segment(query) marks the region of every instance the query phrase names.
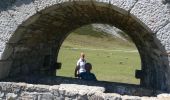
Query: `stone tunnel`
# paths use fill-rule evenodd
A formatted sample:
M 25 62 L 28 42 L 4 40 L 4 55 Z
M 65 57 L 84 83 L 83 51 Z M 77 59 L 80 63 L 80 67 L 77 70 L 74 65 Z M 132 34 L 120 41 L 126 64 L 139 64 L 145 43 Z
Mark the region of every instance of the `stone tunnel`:
M 63 42 L 66 38 L 72 31 L 85 25 L 97 23 L 104 24 L 108 24 L 116 27 L 122 30 L 127 33 L 132 40 L 136 46 L 140 55 L 141 61 L 141 70 L 137 71 L 137 75 L 140 80 L 140 85 L 143 87 L 166 91 L 170 92 L 170 56 L 164 54 L 170 51 L 170 3 L 165 0 L 1 0 L 0 5 L 0 79 L 4 79 L 10 77 L 14 77 L 33 74 L 40 75 L 40 74 L 54 76 L 56 72 L 61 66 L 60 62 L 57 62 L 58 53 Z M 110 46 L 114 46 L 111 43 Z

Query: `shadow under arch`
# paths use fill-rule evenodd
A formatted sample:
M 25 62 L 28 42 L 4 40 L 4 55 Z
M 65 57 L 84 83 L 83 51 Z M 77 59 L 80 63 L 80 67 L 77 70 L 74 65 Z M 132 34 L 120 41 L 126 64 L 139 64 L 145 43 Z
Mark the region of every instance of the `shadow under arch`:
M 50 75 L 54 75 L 55 71 L 60 63 L 56 63 L 58 54 L 61 46 L 63 42 L 70 33 L 72 31 L 84 25 L 95 23 L 99 23 L 112 25 L 126 32 L 135 44 L 139 52 L 141 59 L 141 65 L 140 78 L 141 80 L 140 85 L 145 87 L 150 88 L 161 90 L 166 90 L 168 86 L 167 81 L 167 77 L 165 73 L 168 67 L 168 60 L 166 56 L 162 56 L 162 52 L 166 52 L 164 48 L 160 42 L 148 27 L 138 19 L 127 11 L 124 10 L 113 5 L 99 2 L 91 1 L 75 1 L 71 2 L 66 2 L 61 4 L 57 4 L 43 10 L 31 17 L 21 25 L 18 28 L 9 41 L 3 54 L 3 58 L 11 60 L 12 64 L 8 66 L 8 72 L 7 76 L 10 77 L 33 74 L 37 75 L 41 74 Z

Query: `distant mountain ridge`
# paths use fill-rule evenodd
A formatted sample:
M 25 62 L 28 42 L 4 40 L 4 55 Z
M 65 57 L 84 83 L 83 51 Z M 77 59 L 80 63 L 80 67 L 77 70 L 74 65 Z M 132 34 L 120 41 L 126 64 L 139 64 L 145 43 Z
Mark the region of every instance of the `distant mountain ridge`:
M 126 36 L 125 38 L 125 33 L 117 28 L 116 27 L 105 24 L 92 24 L 93 29 L 96 31 L 104 32 L 112 35 L 116 38 L 118 38 L 125 41 L 130 40 L 126 38 L 128 37 Z
M 103 48 L 108 49 L 122 48 L 134 48 L 135 46 L 133 42 L 132 43 L 130 39 L 127 35 L 127 34 L 118 29 L 111 26 L 98 24 L 89 24 L 91 25 L 86 25 L 82 27 L 78 28 L 72 32 L 71 33 L 68 37 L 65 43 L 65 47 L 69 48 L 74 47 L 75 49 L 75 47 L 79 48 L 83 47 L 90 47 L 94 48 L 94 47 L 99 49 Z M 111 46 L 112 45 L 114 46 Z
M 110 36 L 108 37 L 113 36 L 115 38 L 119 39 L 123 41 L 131 41 L 131 40 L 128 35 L 119 29 L 113 26 L 112 26 L 105 24 L 90 24 L 92 25 L 87 25 L 82 27 L 75 30 L 74 33 L 82 35 L 88 35 L 97 37 Z

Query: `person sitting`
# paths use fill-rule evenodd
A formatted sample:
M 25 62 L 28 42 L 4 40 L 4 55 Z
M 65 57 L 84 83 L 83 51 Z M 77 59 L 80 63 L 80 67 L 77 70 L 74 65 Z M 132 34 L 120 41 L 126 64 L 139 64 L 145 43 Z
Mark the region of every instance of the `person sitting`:
M 74 74 L 75 77 L 78 77 L 79 74 L 83 72 L 86 72 L 85 67 L 86 62 L 85 55 L 86 54 L 82 53 L 80 54 L 80 58 L 77 62 Z
M 93 81 L 97 81 L 96 77 L 93 73 L 89 72 L 92 70 L 92 65 L 90 63 L 86 63 L 85 66 L 85 68 L 86 72 L 83 72 L 78 75 L 79 78 L 84 80 Z

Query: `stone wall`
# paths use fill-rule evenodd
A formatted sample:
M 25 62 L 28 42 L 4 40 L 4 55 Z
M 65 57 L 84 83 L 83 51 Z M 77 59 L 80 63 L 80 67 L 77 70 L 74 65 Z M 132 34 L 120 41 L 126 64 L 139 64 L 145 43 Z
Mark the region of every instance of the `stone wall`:
M 71 31 L 84 25 L 95 23 L 108 24 L 112 25 L 126 32 L 135 44 L 139 52 L 141 59 L 141 76 L 137 78 L 141 78 L 141 86 L 170 91 L 170 57 L 164 54 L 170 50 L 170 33 L 169 29 L 170 25 L 170 10 L 168 0 L 164 0 L 164 2 L 161 0 L 1 0 L 0 5 L 0 55 L 1 59 L 0 64 L 0 79 L 4 78 L 9 77 L 20 75 L 28 75 L 32 73 L 37 74 L 45 73 L 47 75 L 55 72 L 58 66 L 53 65 L 58 65 L 57 58 L 58 52 L 59 54 L 60 47 L 65 39 L 70 33 Z M 46 58 L 49 58 L 49 61 L 47 62 Z
M 132 95 L 113 93 L 106 93 L 106 88 L 102 86 L 94 86 L 78 84 L 67 84 L 65 83 L 57 85 L 46 85 L 22 83 L 8 82 L 0 82 L 0 99 L 5 100 L 152 100 L 169 100 L 170 98 L 170 94 L 161 93 L 157 94 L 155 92 L 155 96 L 150 95 L 146 96 L 139 95 L 133 96 L 132 89 L 127 89 L 127 88 L 120 85 L 118 89 L 117 87 L 117 91 L 124 93 L 127 92 Z M 141 89 L 141 94 L 150 94 L 151 91 L 146 89 Z M 130 92 L 131 90 L 131 94 Z
M 64 77 L 54 76 L 56 77 L 48 76 L 44 76 L 38 75 L 40 76 L 31 75 L 29 76 L 22 76 L 14 78 L 10 78 L 2 80 L 2 82 L 23 82 L 31 84 L 39 84 L 52 85 L 69 84 L 85 85 L 90 86 L 96 86 L 105 88 L 105 92 L 110 93 L 118 93 L 122 95 L 126 95 L 143 96 L 151 96 L 158 94 L 158 93 L 163 93 L 163 91 L 161 92 L 161 91 L 150 88 L 149 89 L 142 87 L 139 85 L 130 84 L 120 83 L 113 82 L 99 81 L 86 81 L 75 78 Z

